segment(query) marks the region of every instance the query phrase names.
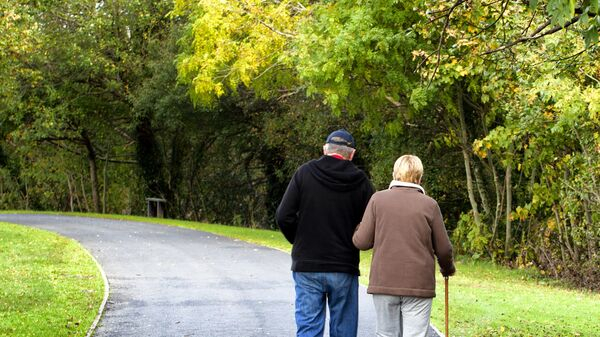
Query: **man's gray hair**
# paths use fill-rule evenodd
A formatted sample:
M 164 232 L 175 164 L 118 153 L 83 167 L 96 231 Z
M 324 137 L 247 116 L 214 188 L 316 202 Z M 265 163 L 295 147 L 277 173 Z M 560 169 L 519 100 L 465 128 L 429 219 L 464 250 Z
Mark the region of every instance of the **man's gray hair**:
M 355 149 L 352 148 L 344 145 L 340 145 L 331 143 L 326 143 L 324 148 L 325 154 L 331 154 L 336 153 L 342 156 L 346 159 L 350 159 L 352 154 L 353 153 Z

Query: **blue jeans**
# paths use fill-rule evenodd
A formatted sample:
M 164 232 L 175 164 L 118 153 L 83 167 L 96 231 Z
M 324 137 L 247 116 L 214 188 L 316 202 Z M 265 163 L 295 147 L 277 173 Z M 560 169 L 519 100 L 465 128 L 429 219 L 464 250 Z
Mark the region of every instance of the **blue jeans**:
M 330 319 L 330 337 L 356 337 L 358 324 L 358 276 L 344 273 L 293 272 L 296 293 L 295 314 L 298 337 L 323 337 L 326 317 L 326 305 L 329 305 Z

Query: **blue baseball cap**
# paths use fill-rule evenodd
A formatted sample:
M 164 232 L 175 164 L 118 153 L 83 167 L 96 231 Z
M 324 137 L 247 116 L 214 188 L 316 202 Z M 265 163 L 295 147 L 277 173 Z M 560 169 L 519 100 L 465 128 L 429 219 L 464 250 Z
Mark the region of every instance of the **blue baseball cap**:
M 328 143 L 347 146 L 353 148 L 355 148 L 355 142 L 353 137 L 349 132 L 344 129 L 341 129 L 334 131 L 330 134 L 329 135 L 326 140 L 326 143 Z

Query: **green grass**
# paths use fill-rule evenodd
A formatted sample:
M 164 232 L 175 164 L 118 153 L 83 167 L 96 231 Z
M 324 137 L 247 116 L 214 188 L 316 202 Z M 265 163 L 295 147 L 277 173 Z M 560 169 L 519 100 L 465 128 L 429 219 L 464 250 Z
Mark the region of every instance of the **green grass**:
M 533 270 L 513 270 L 483 261 L 460 259 L 457 263 L 457 274 L 449 279 L 450 309 L 450 331 L 452 336 L 583 336 L 587 337 L 600 336 L 600 294 L 569 289 L 565 288 L 557 282 L 542 278 Z M 437 287 L 438 296 L 434 301 L 432 323 L 442 329 L 444 317 L 443 300 L 443 279 L 439 276 Z
M 458 259 L 457 264 L 457 274 L 450 278 L 450 336 L 480 337 L 571 336 L 591 337 L 600 336 L 600 294 L 569 289 L 557 282 L 542 278 L 533 270 L 513 270 L 484 261 L 475 261 L 468 259 Z M 275 231 L 235 227 L 165 219 L 111 215 L 91 215 L 96 217 L 150 222 L 201 230 L 290 252 L 291 246 L 280 233 Z M 443 279 L 438 277 L 437 296 L 434 301 L 432 313 L 432 323 L 443 332 L 444 320 L 443 296 L 444 292 Z M 371 255 L 370 251 L 361 253 L 361 283 L 367 284 Z M 75 214 L 86 216 L 90 214 Z
M 85 336 L 96 315 L 104 294 L 104 284 L 100 273 L 95 263 L 77 242 L 46 231 L 0 222 L 0 336 Z

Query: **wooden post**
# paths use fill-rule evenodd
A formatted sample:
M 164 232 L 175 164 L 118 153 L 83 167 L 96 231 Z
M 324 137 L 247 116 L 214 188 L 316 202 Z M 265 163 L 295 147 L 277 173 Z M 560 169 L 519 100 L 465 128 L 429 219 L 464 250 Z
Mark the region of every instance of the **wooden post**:
M 449 332 L 449 310 L 448 306 L 449 302 L 448 297 L 448 285 L 449 277 L 445 276 L 447 277 L 444 277 L 445 285 L 445 335 L 446 337 L 450 337 Z
M 162 206 L 162 202 L 158 201 L 156 201 L 156 205 L 157 215 L 158 218 L 164 218 L 164 211 Z

